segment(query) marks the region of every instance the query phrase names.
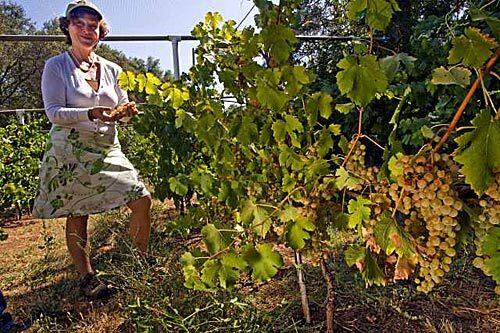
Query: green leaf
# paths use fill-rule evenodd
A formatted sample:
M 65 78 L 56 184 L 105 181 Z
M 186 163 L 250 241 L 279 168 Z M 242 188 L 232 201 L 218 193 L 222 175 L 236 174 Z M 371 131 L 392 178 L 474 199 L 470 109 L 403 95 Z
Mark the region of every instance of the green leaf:
M 432 129 L 426 125 L 425 125 L 421 127 L 420 130 L 421 133 L 424 138 L 430 139 L 434 138 L 434 133 Z
M 475 8 L 471 8 L 470 11 L 471 17 L 473 21 L 486 21 L 492 31 L 494 36 L 498 41 L 500 38 L 500 21 L 499 19 L 484 11 L 480 9 Z
M 496 47 L 497 44 L 494 40 L 487 36 L 482 34 L 480 30 L 476 28 L 465 28 L 465 35 L 458 36 L 453 39 L 453 47 L 450 51 L 448 59 L 449 63 L 453 64 L 461 62 L 468 66 L 477 67 L 481 67 L 492 54 L 491 48 Z
M 269 217 L 269 213 L 268 208 L 263 207 L 255 204 L 250 200 L 246 200 L 240 213 L 241 219 L 243 223 L 247 225 L 251 225 L 252 230 L 258 235 L 263 238 L 265 238 L 270 228 L 272 221 Z
M 319 100 L 319 108 L 320 114 L 323 118 L 328 119 L 330 118 L 332 111 L 332 109 L 331 105 L 333 101 L 333 99 L 330 95 L 325 93 L 321 93 Z
M 493 177 L 493 172 L 500 167 L 500 120 L 493 119 L 488 110 L 483 110 L 472 122 L 475 128 L 472 132 L 467 133 L 456 139 L 460 146 L 456 153 L 455 161 L 462 164 L 461 172 L 465 177 L 465 182 L 471 185 L 472 188 L 479 196 L 485 191 Z
M 334 143 L 331 135 L 329 130 L 325 128 L 320 132 L 320 137 L 316 143 L 318 154 L 320 157 L 324 157 L 330 150 L 333 146 Z
M 242 121 L 237 134 L 236 136 L 238 140 L 239 141 L 244 145 L 248 145 L 258 138 L 258 129 L 256 124 L 251 117 L 247 116 L 242 117 Z
M 356 20 L 359 18 L 359 14 L 365 10 L 366 10 L 367 6 L 367 0 L 354 0 L 350 1 L 347 7 L 347 17 L 351 20 Z
M 183 90 L 173 87 L 168 92 L 167 96 L 174 109 L 179 109 L 185 101 L 189 100 L 189 92 L 185 90 Z
M 358 196 L 357 200 L 351 199 L 348 205 L 348 212 L 350 213 L 349 217 L 348 228 L 355 228 L 359 226 L 364 221 L 369 219 L 370 215 L 370 208 L 366 207 L 373 203 L 369 200 Z
M 399 227 L 393 218 L 391 218 L 390 214 L 386 213 L 381 218 L 376 224 L 374 228 L 374 235 L 376 242 L 387 255 L 391 255 L 395 251 L 400 256 L 410 257 L 414 252 L 413 248 L 407 236 Z
M 279 143 L 284 142 L 286 138 L 286 124 L 285 122 L 280 120 L 277 120 L 273 123 L 272 128 L 274 135 L 275 140 Z
M 281 255 L 276 251 L 274 251 L 271 244 L 259 244 L 255 247 L 249 244 L 243 251 L 243 257 L 244 259 L 252 269 L 252 277 L 257 280 L 267 280 L 273 277 L 277 272 L 279 268 L 283 266 L 283 261 Z
M 223 245 L 223 242 L 222 237 L 218 229 L 212 224 L 207 224 L 202 228 L 201 233 L 204 242 L 210 254 L 214 254 L 218 252 L 222 249 Z
M 159 94 L 158 93 L 158 89 L 157 87 L 162 84 L 161 83 L 160 79 L 153 74 L 151 73 L 146 73 L 146 81 L 145 90 L 146 94 L 151 95 Z
M 486 272 L 490 275 L 497 284 L 497 285 L 500 284 L 500 252 L 498 252 L 493 256 L 484 260 L 484 264 Z
M 347 95 L 352 101 L 358 105 L 363 106 L 367 105 L 375 96 L 378 93 L 386 91 L 388 84 L 387 78 L 380 66 L 375 56 L 371 55 L 367 55 L 359 57 L 359 61 L 352 56 L 348 56 L 340 61 L 337 66 L 343 70 L 338 72 L 336 76 L 339 89 L 343 95 Z
M 389 160 L 388 164 L 388 168 L 390 172 L 390 177 L 392 180 L 396 180 L 398 176 L 404 175 L 403 174 L 403 166 L 399 161 L 399 159 L 404 155 L 401 153 L 397 153 L 396 155 L 392 156 Z
M 341 190 L 345 188 L 352 190 L 353 189 L 359 184 L 361 183 L 361 179 L 358 178 L 350 175 L 348 171 L 343 167 L 339 167 L 337 170 L 335 175 L 338 177 L 335 181 L 335 184 L 337 188 Z
M 136 80 L 138 85 L 137 87 L 137 91 L 141 93 L 142 92 L 143 92 L 146 86 L 147 79 L 145 75 L 142 73 L 141 73 L 137 75 Z
M 500 250 L 500 227 L 494 227 L 489 230 L 488 231 L 482 243 L 482 252 L 486 255 L 491 257 Z
M 190 252 L 185 252 L 181 257 L 180 261 L 182 266 L 184 278 L 185 281 L 183 285 L 187 288 L 198 290 L 205 290 L 206 288 L 202 282 L 200 278 L 198 270 L 195 266 L 195 259 Z
M 230 252 L 223 256 L 221 260 L 221 267 L 219 273 L 219 280 L 220 284 L 224 289 L 228 289 L 232 288 L 239 278 L 241 272 L 247 267 L 247 263 L 239 256 L 234 253 Z
M 300 133 L 304 131 L 303 125 L 302 124 L 298 119 L 291 115 L 285 115 L 286 131 L 289 133 L 293 133 L 291 132 L 296 131 Z
M 188 189 L 187 185 L 183 184 L 178 178 L 174 177 L 170 177 L 169 180 L 169 187 L 172 192 L 177 194 L 181 196 L 185 196 L 187 194 L 188 190 Z
M 335 109 L 341 113 L 344 114 L 348 114 L 354 110 L 355 104 L 353 103 L 345 103 L 343 104 L 336 104 Z
M 297 251 L 305 247 L 305 240 L 310 239 L 311 237 L 309 232 L 315 231 L 315 226 L 308 216 L 303 215 L 297 207 L 288 206 L 282 213 L 280 217 L 282 222 L 288 222 L 286 232 L 286 239 L 289 246 Z
M 384 274 L 375 260 L 367 248 L 366 252 L 365 261 L 364 265 L 365 265 L 362 275 L 364 278 L 367 286 L 376 285 L 382 286 L 386 284 L 386 279 Z
M 347 265 L 350 266 L 356 265 L 357 266 L 363 263 L 365 259 L 365 255 L 366 253 L 365 248 L 359 245 L 351 245 L 346 251 L 345 249 L 344 255 Z
M 211 259 L 204 262 L 203 268 L 201 272 L 201 281 L 211 288 L 215 288 L 217 285 L 219 274 L 220 269 L 221 270 L 222 266 L 219 261 L 215 259 Z
M 135 89 L 136 86 L 135 75 L 133 72 L 129 71 L 122 71 L 118 76 L 119 87 L 127 91 L 131 91 Z
M 273 25 L 262 29 L 261 34 L 260 34 L 265 48 L 269 51 L 272 58 L 274 60 L 279 64 L 283 64 L 287 62 L 291 54 L 295 48 L 295 44 L 297 43 L 297 39 L 293 30 L 287 26 L 281 25 Z
M 484 260 L 486 270 L 493 278 L 496 281 L 497 285 L 500 284 L 500 227 L 494 227 L 489 230 L 484 238 L 482 245 L 482 251 L 488 258 Z
M 366 13 L 366 20 L 368 25 L 375 30 L 384 30 L 390 23 L 393 13 L 400 10 L 396 1 L 392 0 L 387 1 L 385 0 L 352 0 L 347 7 L 347 15 L 350 20 L 358 20 L 362 13 Z
M 466 87 L 470 82 L 471 71 L 466 68 L 462 67 L 455 67 L 448 70 L 443 67 L 441 67 L 434 70 L 433 73 L 431 82 L 436 85 L 458 85 L 464 87 Z
M 384 72 L 389 81 L 391 81 L 392 80 L 399 69 L 399 61 L 396 54 L 392 56 L 389 56 L 379 59 L 379 63 L 381 68 Z

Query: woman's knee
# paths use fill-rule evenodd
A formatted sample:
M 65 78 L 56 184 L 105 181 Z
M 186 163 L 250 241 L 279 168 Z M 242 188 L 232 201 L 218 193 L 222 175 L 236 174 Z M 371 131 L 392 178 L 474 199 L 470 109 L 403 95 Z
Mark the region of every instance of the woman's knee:
M 86 228 L 88 220 L 88 216 L 78 216 L 74 217 L 68 216 L 66 220 L 66 227 L 69 229 L 79 229 Z
M 145 196 L 128 203 L 128 207 L 133 211 L 149 211 L 151 207 L 152 201 L 150 196 Z

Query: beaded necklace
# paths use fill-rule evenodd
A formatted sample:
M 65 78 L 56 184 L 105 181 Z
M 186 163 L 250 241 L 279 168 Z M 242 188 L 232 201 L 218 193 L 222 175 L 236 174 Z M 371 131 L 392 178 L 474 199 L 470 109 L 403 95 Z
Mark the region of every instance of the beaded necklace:
M 70 48 L 69 52 L 70 56 L 74 62 L 76 66 L 81 72 L 83 75 L 84 79 L 90 83 L 94 83 L 94 84 L 98 83 L 97 75 L 98 69 L 98 62 L 93 55 L 91 56 L 88 61 L 79 59 Z

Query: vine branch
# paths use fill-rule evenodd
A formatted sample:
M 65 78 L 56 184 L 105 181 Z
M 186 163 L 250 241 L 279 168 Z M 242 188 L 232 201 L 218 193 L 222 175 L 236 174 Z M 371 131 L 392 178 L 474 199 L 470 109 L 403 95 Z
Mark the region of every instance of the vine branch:
M 472 98 L 474 94 L 478 88 L 481 82 L 481 76 L 478 76 L 475 81 L 472 85 L 457 111 L 454 116 L 447 130 L 436 146 L 433 150 L 433 154 L 437 152 L 447 140 L 455 128 L 465 109 Z M 497 49 L 492 57 L 488 61 L 483 71 L 482 70 L 483 76 L 488 74 L 496 62 L 500 54 L 500 49 Z

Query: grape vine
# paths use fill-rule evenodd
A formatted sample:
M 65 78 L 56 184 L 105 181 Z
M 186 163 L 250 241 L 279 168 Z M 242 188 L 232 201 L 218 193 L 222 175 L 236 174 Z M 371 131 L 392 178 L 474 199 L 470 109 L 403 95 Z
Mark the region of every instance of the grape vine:
M 182 161 L 185 168 L 168 179 L 170 193 L 188 198 L 195 192 L 198 204 L 186 210 L 178 221 L 189 221 L 189 228 L 200 228 L 203 241 L 181 257 L 186 287 L 198 289 L 234 288 L 242 275 L 250 275 L 256 280 L 271 279 L 284 264 L 278 245 L 282 244 L 320 264 L 324 270 L 335 239 L 335 227 L 352 232 L 355 241 L 348 246 L 344 254 L 347 263 L 358 268 L 368 285 L 384 285 L 391 281 L 413 279 L 419 291 L 428 292 L 443 280 L 459 252 L 460 233 L 464 215 L 472 221 L 478 258 L 473 263 L 499 283 L 498 222 L 499 207 L 500 123 L 484 79 L 493 64 L 485 70 L 481 68 L 485 62 L 494 63 L 499 52 L 496 39 L 468 23 L 468 27 L 452 38 L 448 62 L 436 69 L 428 80 L 430 92 L 442 85 L 467 87 L 474 72 L 485 97 L 469 131 L 456 138 L 453 124 L 445 136 L 455 135 L 455 143 L 444 140 L 435 147 L 432 140 L 419 151 L 406 154 L 396 138 L 399 108 L 394 111 L 392 134 L 380 143 L 363 131 L 363 119 L 367 112 L 376 112 L 369 105 L 380 99 L 398 98 L 403 105 L 410 88 L 404 89 L 401 61 L 412 62 L 414 58 L 375 47 L 374 32 L 384 30 L 399 7 L 395 0 L 351 1 L 347 9 L 349 19 L 365 21 L 371 33 L 365 45 L 358 45 L 338 63 L 337 82 L 338 96 L 312 90 L 315 74 L 303 66 L 294 63 L 293 52 L 298 42 L 291 27 L 300 0 L 283 0 L 277 5 L 261 0 L 254 2 L 260 11 L 256 21 L 260 30 L 249 27 L 237 31 L 234 21 L 223 22 L 219 13 L 208 13 L 204 21 L 194 28 L 193 35 L 200 40 L 196 65 L 178 81 L 162 81 L 150 74 L 121 73 L 120 82 L 123 88 L 146 95 L 149 104 L 158 107 L 147 109 L 140 122 L 161 139 L 162 126 L 152 125 L 151 119 L 173 125 L 185 136 L 191 150 Z M 336 111 L 347 112 L 357 110 L 359 117 L 357 133 L 342 132 L 341 119 Z M 382 158 L 373 157 L 372 150 L 381 150 Z M 179 155 L 174 154 L 167 157 L 177 159 Z

